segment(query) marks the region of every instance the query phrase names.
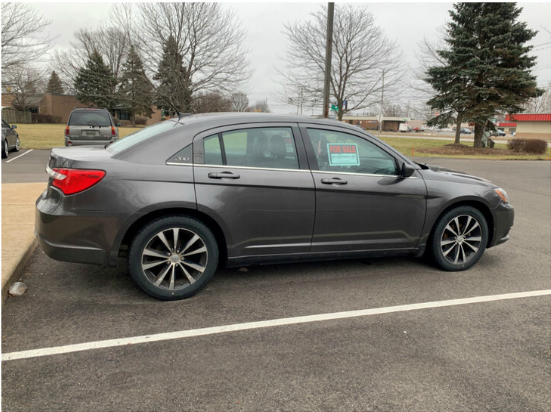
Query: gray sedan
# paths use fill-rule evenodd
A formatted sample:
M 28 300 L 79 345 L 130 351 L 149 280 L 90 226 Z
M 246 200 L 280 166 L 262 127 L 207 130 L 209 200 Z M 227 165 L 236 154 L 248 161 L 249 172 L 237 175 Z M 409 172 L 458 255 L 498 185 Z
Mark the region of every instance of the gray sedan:
M 186 298 L 200 291 L 214 275 L 219 265 L 233 266 L 327 259 L 430 254 L 438 266 L 447 271 L 467 270 L 480 259 L 486 249 L 506 241 L 515 216 L 504 190 L 481 178 L 415 163 L 367 132 L 343 123 L 303 117 L 251 113 L 243 114 L 190 115 L 164 121 L 143 129 L 107 147 L 56 148 L 52 151 L 47 170 L 50 176 L 48 187 L 37 201 L 36 232 L 40 245 L 51 258 L 67 261 L 114 265 L 119 257 L 128 257 L 131 278 L 149 295 L 166 300 Z

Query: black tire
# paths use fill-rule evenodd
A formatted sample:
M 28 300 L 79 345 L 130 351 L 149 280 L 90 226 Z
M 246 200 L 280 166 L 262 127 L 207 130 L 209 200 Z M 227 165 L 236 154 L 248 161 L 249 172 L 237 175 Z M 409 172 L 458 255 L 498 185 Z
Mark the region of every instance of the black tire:
M 20 150 L 20 142 L 19 137 L 16 137 L 16 142 L 15 146 L 13 150 L 15 152 L 19 152 Z
M 7 158 L 9 153 L 7 141 L 5 139 L 2 145 L 2 147 L 1 154 L 2 158 Z
M 488 226 L 486 220 L 481 212 L 476 208 L 469 206 L 459 206 L 448 211 L 441 216 L 435 225 L 429 241 L 429 249 L 434 260 L 437 265 L 444 270 L 449 271 L 460 271 L 468 269 L 478 262 L 485 251 L 488 239 Z
M 187 216 L 167 216 L 153 221 L 142 228 L 136 235 L 131 244 L 128 257 L 130 276 L 147 293 L 153 297 L 164 300 L 176 300 L 191 297 L 205 287 L 216 271 L 219 257 L 219 251 L 216 239 L 208 227 L 198 220 Z

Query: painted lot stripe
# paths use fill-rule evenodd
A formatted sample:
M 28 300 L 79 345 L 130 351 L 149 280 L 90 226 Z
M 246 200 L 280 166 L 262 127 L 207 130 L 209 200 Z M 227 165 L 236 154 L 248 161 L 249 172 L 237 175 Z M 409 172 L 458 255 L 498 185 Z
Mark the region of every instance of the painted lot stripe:
M 6 163 L 9 163 L 29 153 L 33 151 L 35 149 L 31 149 L 27 151 L 18 156 L 7 161 Z
M 108 340 L 61 346 L 2 354 L 2 361 L 6 361 L 63 354 L 75 352 L 137 344 L 187 338 L 201 336 L 263 328 L 315 322 L 368 316 L 388 313 L 392 313 L 435 308 L 490 302 L 522 298 L 534 297 L 551 295 L 551 289 L 535 291 L 493 295 L 459 299 L 412 304 L 361 310 L 312 315 L 253 322 L 181 331 Z

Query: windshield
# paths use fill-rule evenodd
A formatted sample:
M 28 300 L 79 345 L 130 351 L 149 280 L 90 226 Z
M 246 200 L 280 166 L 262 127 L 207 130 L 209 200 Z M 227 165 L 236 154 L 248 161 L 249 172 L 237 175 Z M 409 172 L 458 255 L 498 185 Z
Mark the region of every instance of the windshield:
M 92 126 L 107 127 L 111 126 L 110 116 L 107 112 L 101 111 L 76 111 L 71 114 L 69 121 L 69 126 Z
M 121 152 L 139 143 L 173 128 L 178 125 L 182 125 L 181 123 L 177 123 L 171 120 L 166 120 L 139 130 L 112 144 L 107 147 L 107 151 L 114 154 Z

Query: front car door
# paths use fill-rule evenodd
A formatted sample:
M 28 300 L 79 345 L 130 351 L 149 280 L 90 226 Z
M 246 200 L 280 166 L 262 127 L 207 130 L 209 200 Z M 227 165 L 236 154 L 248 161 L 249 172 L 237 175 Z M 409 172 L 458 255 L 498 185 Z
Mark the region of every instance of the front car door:
M 213 217 L 223 229 L 226 238 L 229 262 L 233 259 L 270 255 L 287 255 L 291 253 L 306 253 L 310 251 L 315 209 L 315 189 L 313 179 L 307 165 L 305 149 L 300 138 L 297 124 L 276 124 L 235 125 L 198 134 L 194 139 L 194 174 L 198 209 Z
M 3 129 L 7 144 L 10 149 L 15 146 L 16 140 L 16 133 L 6 121 L 2 119 L 2 129 Z
M 423 178 L 416 172 L 409 178 L 399 178 L 402 159 L 393 154 L 384 146 L 360 132 L 335 127 L 303 124 L 301 128 L 316 187 L 316 215 L 314 233 L 312 241 L 312 252 L 348 251 L 387 251 L 391 253 L 406 253 L 414 250 L 422 231 L 425 219 L 427 190 Z

